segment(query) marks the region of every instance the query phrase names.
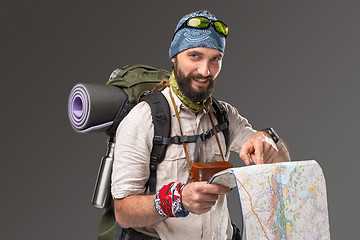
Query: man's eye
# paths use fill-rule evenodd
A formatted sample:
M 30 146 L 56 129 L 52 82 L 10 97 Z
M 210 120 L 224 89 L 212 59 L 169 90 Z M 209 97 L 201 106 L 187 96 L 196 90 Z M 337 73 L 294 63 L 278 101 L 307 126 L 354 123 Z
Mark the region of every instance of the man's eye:
M 214 57 L 213 60 L 214 61 L 218 62 L 221 61 L 221 57 Z

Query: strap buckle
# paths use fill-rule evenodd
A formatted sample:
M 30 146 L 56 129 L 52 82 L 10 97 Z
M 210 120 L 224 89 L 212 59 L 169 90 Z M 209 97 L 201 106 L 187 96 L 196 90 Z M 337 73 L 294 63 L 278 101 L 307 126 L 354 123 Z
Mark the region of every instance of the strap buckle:
M 203 141 L 205 141 L 207 139 L 206 135 L 208 134 L 206 133 L 207 134 L 203 133 L 199 135 L 199 138 Z
M 156 170 L 157 168 L 157 157 L 151 156 L 150 159 L 150 170 Z
M 161 145 L 162 143 L 163 137 L 161 136 L 154 136 L 153 141 L 154 144 Z

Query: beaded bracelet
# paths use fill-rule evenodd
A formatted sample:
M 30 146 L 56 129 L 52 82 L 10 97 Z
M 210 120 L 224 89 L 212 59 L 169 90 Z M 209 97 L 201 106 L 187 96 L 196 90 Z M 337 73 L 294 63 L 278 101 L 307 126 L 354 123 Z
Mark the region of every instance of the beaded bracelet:
M 187 184 L 183 184 L 180 182 L 172 182 L 167 185 L 165 185 L 161 188 L 159 190 L 156 194 L 154 202 L 155 208 L 156 210 L 161 216 L 166 217 L 176 217 L 176 218 L 188 216 L 189 212 L 184 208 L 181 202 L 181 196 L 183 187 Z

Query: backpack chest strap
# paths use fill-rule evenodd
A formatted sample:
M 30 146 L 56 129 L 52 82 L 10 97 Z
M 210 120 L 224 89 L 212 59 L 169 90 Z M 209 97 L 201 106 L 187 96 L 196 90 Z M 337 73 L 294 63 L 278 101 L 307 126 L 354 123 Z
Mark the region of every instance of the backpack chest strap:
M 210 128 L 210 130 L 204 133 L 193 135 L 173 136 L 174 137 L 164 138 L 160 136 L 155 136 L 154 139 L 154 143 L 156 140 L 157 144 L 167 145 L 172 144 L 182 144 L 183 142 L 187 143 L 191 143 L 199 141 L 204 141 L 214 136 L 215 134 L 214 130 Z M 222 123 L 224 124 L 216 125 L 215 128 L 216 132 L 220 132 L 228 128 L 227 123 Z
M 217 125 L 212 129 L 211 129 L 206 132 L 200 134 L 192 135 L 185 135 L 179 136 L 179 135 L 167 138 L 164 138 L 160 136 L 155 136 L 154 139 L 154 144 L 165 145 L 175 144 L 180 145 L 184 143 L 192 143 L 196 142 L 194 154 L 194 160 L 197 157 L 201 146 L 203 142 L 212 137 L 216 135 L 214 129 L 215 129 L 217 133 L 218 133 L 227 129 L 228 127 L 227 123 L 222 123 L 224 124 Z

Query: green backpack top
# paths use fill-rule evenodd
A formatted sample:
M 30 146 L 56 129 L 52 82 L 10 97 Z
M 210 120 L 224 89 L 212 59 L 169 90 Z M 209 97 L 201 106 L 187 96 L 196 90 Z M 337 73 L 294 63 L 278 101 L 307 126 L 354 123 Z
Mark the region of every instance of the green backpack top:
M 148 92 L 152 90 L 158 86 L 155 86 L 159 84 L 161 85 L 157 87 L 161 89 L 166 87 L 165 86 L 160 84 L 163 80 L 167 80 L 170 76 L 170 72 L 165 70 L 159 69 L 147 65 L 138 64 L 134 65 L 129 65 L 125 66 L 121 69 L 114 70 L 110 76 L 109 80 L 105 85 L 113 85 L 118 87 L 123 90 L 128 97 L 128 101 L 124 102 L 114 120 L 113 124 L 106 132 L 110 137 L 114 137 L 118 126 L 121 121 L 136 104 L 139 99 L 143 93 Z
M 159 69 L 146 65 L 139 64 L 130 66 L 128 65 L 123 67 L 121 70 L 119 69 L 114 70 L 110 77 L 110 78 L 106 85 L 114 85 L 122 88 L 129 97 L 129 101 L 132 102 L 137 101 L 140 95 L 144 92 L 148 91 L 152 89 L 158 84 L 162 81 L 170 78 L 170 72 L 165 70 Z

